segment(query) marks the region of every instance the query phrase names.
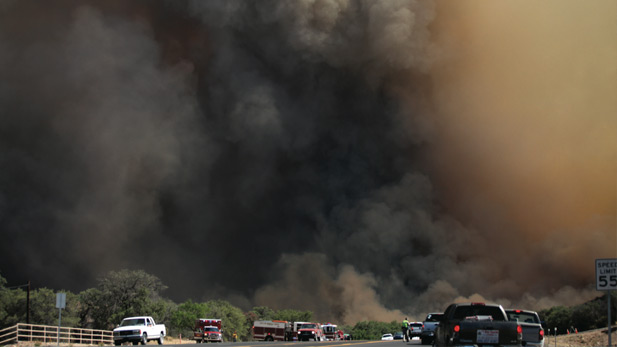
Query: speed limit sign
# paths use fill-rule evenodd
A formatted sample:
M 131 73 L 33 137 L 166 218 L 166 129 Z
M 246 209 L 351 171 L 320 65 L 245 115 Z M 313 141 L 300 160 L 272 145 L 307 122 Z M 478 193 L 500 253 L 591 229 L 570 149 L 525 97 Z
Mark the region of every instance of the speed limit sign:
M 617 259 L 596 259 L 596 289 L 600 291 L 613 290 L 617 290 Z

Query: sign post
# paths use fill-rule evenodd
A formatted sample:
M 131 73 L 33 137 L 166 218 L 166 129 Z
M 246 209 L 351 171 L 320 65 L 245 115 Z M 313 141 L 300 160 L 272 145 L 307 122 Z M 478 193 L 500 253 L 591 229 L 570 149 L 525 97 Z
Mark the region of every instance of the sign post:
M 600 291 L 607 291 L 608 315 L 608 346 L 611 346 L 611 328 L 612 324 L 611 313 L 611 290 L 617 290 L 617 261 L 616 257 L 611 259 L 596 259 L 596 289 Z
M 58 347 L 59 345 L 60 336 L 61 318 L 61 310 L 66 307 L 66 293 L 57 293 L 56 300 L 56 306 L 59 310 L 59 321 L 58 325 L 57 342 Z

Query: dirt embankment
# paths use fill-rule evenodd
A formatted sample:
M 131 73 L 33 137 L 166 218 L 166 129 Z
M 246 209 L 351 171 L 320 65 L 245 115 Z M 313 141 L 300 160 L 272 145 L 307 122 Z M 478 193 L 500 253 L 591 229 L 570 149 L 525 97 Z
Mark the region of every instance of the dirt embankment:
M 599 329 L 576 333 L 573 334 L 559 335 L 555 338 L 555 336 L 546 336 L 544 347 L 585 347 L 608 346 L 608 332 L 606 327 L 602 329 Z M 611 329 L 611 342 L 612 346 L 617 346 L 617 326 L 613 326 Z

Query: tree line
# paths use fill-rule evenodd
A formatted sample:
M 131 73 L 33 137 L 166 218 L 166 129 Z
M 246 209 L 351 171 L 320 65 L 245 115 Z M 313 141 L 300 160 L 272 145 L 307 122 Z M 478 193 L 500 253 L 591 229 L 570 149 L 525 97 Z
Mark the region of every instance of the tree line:
M 66 293 L 66 306 L 62 313 L 62 325 L 79 328 L 111 330 L 119 324 L 124 317 L 143 315 L 151 316 L 158 322 L 165 323 L 170 336 L 192 337 L 195 320 L 199 318 L 220 318 L 223 322 L 223 338 L 230 341 L 235 331 L 240 340 L 247 341 L 252 338 L 252 327 L 254 320 L 313 321 L 313 312 L 289 309 L 275 310 L 268 307 L 260 306 L 246 312 L 224 300 L 212 300 L 205 302 L 194 302 L 190 300 L 177 304 L 161 295 L 167 287 L 157 277 L 140 270 L 121 270 L 111 272 L 99 279 L 97 287 L 88 289 L 76 294 L 69 291 L 59 291 Z M 58 310 L 55 306 L 56 302 L 56 292 L 47 288 L 40 288 L 30 291 L 30 304 L 27 303 L 27 291 L 20 287 L 8 288 L 6 279 L 0 276 L 0 329 L 20 323 L 25 323 L 28 316 L 30 324 L 58 325 Z M 359 337 L 374 339 L 391 330 L 382 327 L 384 323 L 375 322 L 370 330 L 357 332 Z M 354 331 L 352 326 L 345 326 L 346 332 Z M 382 328 L 375 332 L 376 325 Z
M 190 300 L 177 304 L 163 297 L 162 293 L 167 287 L 155 276 L 140 270 L 121 270 L 111 272 L 99 279 L 97 286 L 76 294 L 66 290 L 66 307 L 62 313 L 62 325 L 79 328 L 111 330 L 125 317 L 143 315 L 150 315 L 158 322 L 165 323 L 170 336 L 191 337 L 195 320 L 199 318 L 219 318 L 223 320 L 223 335 L 225 340 L 230 340 L 235 331 L 241 341 L 251 340 L 251 328 L 255 320 L 313 321 L 313 312 L 288 309 L 276 310 L 261 306 L 246 312 L 224 300 L 213 300 L 205 302 L 194 302 Z M 30 292 L 30 310 L 28 314 L 27 293 L 23 288 L 8 288 L 6 279 L 0 276 L 0 329 L 20 323 L 25 323 L 28 316 L 31 324 L 58 325 L 58 310 L 55 306 L 57 293 L 47 288 L 36 289 Z M 580 331 L 603 327 L 607 325 L 607 306 L 604 297 L 573 307 L 560 306 L 538 312 L 548 329 L 557 327 L 560 333 L 565 333 L 567 329 L 574 327 Z M 382 334 L 400 331 L 401 322 L 394 321 L 390 322 L 364 321 L 351 326 L 338 326 L 346 333 L 350 333 L 354 339 L 371 340 L 379 339 Z M 612 303 L 617 303 L 617 298 L 613 295 Z
M 608 324 L 608 298 L 605 294 L 583 304 L 570 307 L 562 306 L 557 306 L 537 312 L 544 324 L 547 335 L 550 328 L 553 335 L 556 328 L 558 334 L 564 334 L 568 332 L 592 330 L 593 329 L 606 328 Z M 617 319 L 617 294 L 611 291 L 611 324 Z

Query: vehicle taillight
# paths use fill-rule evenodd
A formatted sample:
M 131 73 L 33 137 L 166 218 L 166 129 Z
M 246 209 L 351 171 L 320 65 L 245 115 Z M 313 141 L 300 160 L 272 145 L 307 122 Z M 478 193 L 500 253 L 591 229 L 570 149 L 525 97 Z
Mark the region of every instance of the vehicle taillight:
M 455 325 L 454 328 L 454 332 L 459 332 L 460 330 L 460 325 Z
M 517 310 L 519 309 L 515 310 L 516 313 L 521 313 L 521 310 Z
M 522 326 L 518 325 L 517 328 L 517 332 L 518 334 L 522 334 L 523 330 L 522 331 Z
M 544 337 L 544 331 L 542 328 L 539 332 L 539 338 L 541 341 Z
M 474 302 L 476 303 L 471 303 L 472 306 L 485 306 L 485 303 L 479 302 Z

